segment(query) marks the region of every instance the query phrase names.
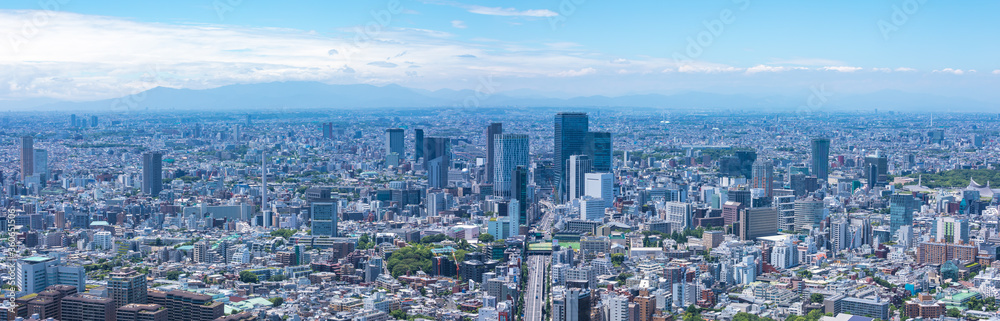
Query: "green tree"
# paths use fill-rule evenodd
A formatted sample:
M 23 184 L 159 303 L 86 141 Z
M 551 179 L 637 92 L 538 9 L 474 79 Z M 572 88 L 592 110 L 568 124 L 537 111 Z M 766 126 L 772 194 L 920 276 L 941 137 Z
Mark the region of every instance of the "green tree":
M 283 300 L 284 301 L 282 297 L 275 297 L 268 300 L 272 302 L 272 306 L 275 307 L 279 307 L 283 304 Z
M 173 280 L 175 281 L 179 279 L 179 276 L 183 274 L 181 271 L 174 270 L 166 272 L 166 278 L 169 280 Z
M 959 309 L 955 308 L 951 308 L 947 310 L 947 316 L 949 317 L 958 318 L 962 316 L 962 312 Z
M 824 297 L 822 294 L 818 293 L 812 293 L 810 296 L 810 301 L 814 303 L 822 303 L 824 299 Z
M 405 312 L 401 310 L 393 310 L 390 312 L 390 316 L 397 320 L 407 320 L 407 316 Z
M 258 276 L 248 270 L 244 270 L 246 271 L 241 271 L 239 275 L 240 279 L 241 282 L 250 283 L 259 283 Z
M 614 266 L 621 266 L 625 259 L 625 255 L 621 253 L 613 253 L 615 254 L 611 254 L 610 259 Z
M 478 237 L 479 242 L 484 244 L 487 243 L 493 242 L 495 239 L 496 238 L 492 235 L 487 233 L 482 233 L 484 234 L 480 234 Z

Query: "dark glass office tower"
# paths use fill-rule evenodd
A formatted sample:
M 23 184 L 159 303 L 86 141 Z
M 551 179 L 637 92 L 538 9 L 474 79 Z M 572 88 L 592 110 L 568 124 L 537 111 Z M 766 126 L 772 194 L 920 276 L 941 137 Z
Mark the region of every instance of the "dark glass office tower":
M 415 129 L 414 135 L 415 139 L 415 143 L 414 148 L 415 148 L 414 155 L 414 162 L 423 156 L 424 133 L 423 129 Z
M 487 128 L 486 132 L 487 138 L 486 175 L 486 183 L 492 184 L 494 183 L 495 169 L 495 136 L 503 133 L 502 123 L 491 123 Z
M 394 128 L 396 129 L 386 129 L 386 155 L 391 155 L 389 154 L 395 153 L 401 157 L 404 156 L 404 129 Z
M 142 192 L 149 195 L 157 196 L 162 189 L 162 153 L 158 152 L 148 152 L 143 154 L 143 171 Z
M 752 167 L 753 163 L 757 161 L 757 156 L 756 151 L 751 149 L 752 150 L 746 150 L 736 151 L 735 154 L 739 164 L 739 171 L 740 175 L 748 179 L 752 178 Z
M 21 179 L 23 180 L 30 176 L 34 174 L 34 160 L 33 137 L 29 136 L 22 136 L 21 139 Z
M 430 188 L 445 188 L 448 184 L 448 171 L 450 164 L 451 143 L 450 138 L 442 137 L 425 137 L 423 150 L 424 158 L 424 167 L 428 174 L 428 183 Z
M 811 145 L 813 173 L 818 179 L 828 180 L 829 164 L 829 158 L 830 140 L 827 138 L 813 138 Z
M 553 160 L 555 171 L 558 198 L 561 202 L 566 199 L 566 189 L 568 182 L 568 177 L 566 174 L 567 161 L 571 155 L 583 155 L 589 124 L 589 119 L 586 113 L 561 112 L 555 116 L 554 129 L 554 155 Z
M 589 156 L 593 163 L 592 171 L 602 173 L 606 172 L 610 173 L 612 170 L 613 160 L 612 156 L 613 152 L 612 147 L 612 134 L 608 132 L 588 132 L 586 138 L 586 148 L 585 153 Z
M 527 196 L 528 180 L 528 169 L 524 166 L 517 166 L 513 171 L 511 178 L 511 190 L 512 188 L 511 198 L 517 200 L 519 205 L 519 225 L 527 225 L 527 216 L 528 200 Z

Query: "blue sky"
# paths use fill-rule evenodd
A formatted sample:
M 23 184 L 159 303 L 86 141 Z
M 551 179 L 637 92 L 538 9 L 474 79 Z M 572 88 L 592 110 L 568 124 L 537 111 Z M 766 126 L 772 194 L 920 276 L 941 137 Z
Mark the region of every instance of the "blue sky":
M 842 93 L 861 93 L 882 90 L 929 93 L 999 102 L 1000 68 L 1000 20 L 992 18 L 1000 9 L 998 1 L 966 1 L 959 3 L 930 0 L 826 1 L 607 1 L 585 0 L 522 1 L 291 1 L 228 0 L 174 1 L 101 1 L 49 0 L 40 1 L 6 1 L 0 5 L 0 43 L 1 99 L 17 99 L 41 97 L 75 100 L 114 98 L 157 86 L 200 89 L 242 83 L 300 80 L 342 83 L 396 84 L 423 89 L 474 89 L 488 79 L 498 91 L 529 89 L 561 95 L 614 95 L 695 91 L 727 93 L 799 94 L 820 83 Z

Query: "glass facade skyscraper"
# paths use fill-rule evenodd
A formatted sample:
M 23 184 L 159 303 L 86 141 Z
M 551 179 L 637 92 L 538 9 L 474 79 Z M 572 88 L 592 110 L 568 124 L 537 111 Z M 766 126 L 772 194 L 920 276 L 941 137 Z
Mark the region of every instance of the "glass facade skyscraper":
M 495 153 L 493 158 L 494 164 L 494 171 L 493 175 L 494 183 L 494 194 L 503 197 L 510 197 L 512 189 L 512 176 L 513 172 L 518 166 L 527 167 L 529 164 L 529 139 L 528 135 L 522 134 L 497 134 L 493 140 Z
M 819 179 L 828 180 L 829 170 L 829 158 L 830 140 L 827 138 L 813 138 L 811 145 L 811 151 L 813 174 Z
M 586 113 L 562 112 L 555 115 L 554 130 L 554 152 L 553 161 L 555 170 L 557 194 L 560 200 L 568 199 L 566 191 L 569 179 L 567 173 L 567 162 L 570 156 L 584 154 L 584 149 L 586 142 L 586 137 L 589 126 L 589 119 Z

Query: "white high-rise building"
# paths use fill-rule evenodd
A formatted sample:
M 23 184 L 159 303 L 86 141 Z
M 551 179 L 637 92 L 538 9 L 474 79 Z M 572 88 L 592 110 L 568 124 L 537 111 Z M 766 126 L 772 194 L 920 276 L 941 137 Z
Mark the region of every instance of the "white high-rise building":
M 604 207 L 612 207 L 614 200 L 614 176 L 610 173 L 585 173 L 585 195 L 595 198 L 604 199 Z
M 512 190 L 512 173 L 517 166 L 524 166 L 526 169 L 529 165 L 529 137 L 525 134 L 501 134 L 494 136 L 494 171 L 493 175 L 494 181 L 494 195 L 505 197 L 510 197 Z
M 15 285 L 19 288 L 18 297 L 27 294 L 40 292 L 49 286 L 58 284 L 75 286 L 79 289 L 84 289 L 86 276 L 84 268 L 79 266 L 63 266 L 58 258 L 35 256 L 21 259 L 16 265 L 15 280 Z
M 508 205 L 508 219 L 510 223 L 509 226 L 509 236 L 516 236 L 520 234 L 519 225 L 518 223 L 520 219 L 520 202 L 515 199 L 511 199 Z
M 847 220 L 836 220 L 831 223 L 831 250 L 836 252 L 850 248 L 852 241 L 852 235 L 849 229 L 850 225 Z
M 666 221 L 671 223 L 670 226 L 671 232 L 679 232 L 689 228 L 693 227 L 693 209 L 692 204 L 679 202 L 665 202 L 663 207 L 664 211 L 664 218 Z
M 629 316 L 629 302 L 628 297 L 620 295 L 612 295 L 608 300 L 609 317 L 609 321 L 630 321 Z
M 113 250 L 113 235 L 108 231 L 99 231 L 94 236 L 94 249 L 97 250 L 109 251 Z
M 580 200 L 580 215 L 583 220 L 602 222 L 605 215 L 605 211 L 604 200 L 598 198 L 598 199 L 588 197 L 584 197 L 584 198 Z
M 573 155 L 569 157 L 567 166 L 568 170 L 568 188 L 569 200 L 574 200 L 584 195 L 585 174 L 591 171 L 593 163 L 591 159 L 586 155 Z

